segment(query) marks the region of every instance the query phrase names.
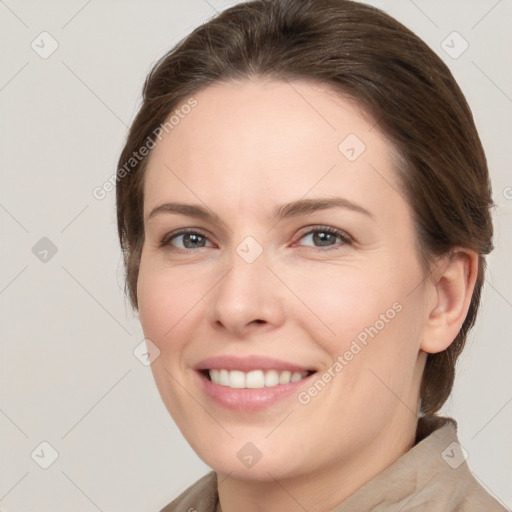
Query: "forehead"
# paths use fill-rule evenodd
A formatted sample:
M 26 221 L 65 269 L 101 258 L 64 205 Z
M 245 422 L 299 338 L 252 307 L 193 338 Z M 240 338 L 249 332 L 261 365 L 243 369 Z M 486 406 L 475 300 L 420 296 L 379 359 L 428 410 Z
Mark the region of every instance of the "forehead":
M 237 198 L 239 208 L 261 208 L 261 200 L 278 203 L 297 199 L 309 193 L 330 194 L 342 192 L 356 200 L 372 189 L 383 188 L 384 181 L 395 181 L 392 162 L 393 150 L 386 138 L 375 126 L 375 122 L 354 102 L 343 97 L 324 84 L 301 80 L 291 81 L 246 80 L 242 82 L 218 83 L 195 93 L 196 106 L 180 116 L 178 121 L 158 142 L 151 155 L 145 178 L 145 215 L 155 204 L 168 200 L 187 200 L 195 202 L 219 203 L 219 193 L 224 199 Z

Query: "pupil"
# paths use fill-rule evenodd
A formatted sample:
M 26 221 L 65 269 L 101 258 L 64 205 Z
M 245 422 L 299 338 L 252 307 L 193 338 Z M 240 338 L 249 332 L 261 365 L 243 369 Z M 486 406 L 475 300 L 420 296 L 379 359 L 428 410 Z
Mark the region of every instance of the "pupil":
M 190 248 L 189 243 L 188 245 L 187 241 L 192 241 L 192 246 L 195 242 L 196 243 L 202 238 L 204 238 L 200 235 L 192 234 L 186 234 L 184 238 L 184 243 L 185 247 Z
M 328 245 L 329 239 L 329 238 L 335 236 L 331 233 L 323 232 L 317 232 L 319 233 L 312 235 L 314 236 L 314 240 L 315 242 L 319 241 L 321 246 L 322 245 Z

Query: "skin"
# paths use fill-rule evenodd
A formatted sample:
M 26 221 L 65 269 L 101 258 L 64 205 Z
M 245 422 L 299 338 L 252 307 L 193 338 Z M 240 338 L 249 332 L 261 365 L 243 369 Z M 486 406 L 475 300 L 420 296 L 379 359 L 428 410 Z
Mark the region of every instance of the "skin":
M 268 81 L 253 79 L 234 83 L 217 83 L 194 95 L 199 105 L 158 142 L 150 157 L 144 184 L 144 212 L 145 234 L 138 283 L 139 318 L 145 334 L 161 351 L 151 368 L 162 399 L 187 441 L 201 458 L 218 473 L 220 502 L 224 511 L 330 510 L 412 447 L 415 435 L 420 383 L 427 353 L 444 350 L 454 339 L 466 315 L 476 276 L 477 255 L 459 248 L 453 257 L 438 258 L 433 274 L 426 276 L 420 264 L 411 209 L 403 195 L 393 165 L 393 149 L 373 121 L 354 104 L 321 84 L 308 81 Z M 372 325 L 396 302 L 402 308 L 308 404 L 300 404 L 295 394 L 261 411 L 243 412 L 228 410 L 214 403 L 203 393 L 193 366 L 204 358 L 219 355 L 265 355 L 326 371 L 364 329 Z M 277 206 L 302 198 L 342 197 L 369 211 L 371 215 L 337 207 L 276 221 L 272 214 Z M 221 218 L 218 222 L 172 213 L 147 216 L 157 206 L 170 201 L 200 205 Z M 325 225 L 340 229 L 354 240 L 347 244 L 334 234 L 323 247 L 307 230 Z M 351 163 L 337 147 L 351 133 L 365 143 L 366 150 Z M 253 263 L 243 260 L 235 249 L 248 235 L 254 238 L 264 251 Z M 248 469 L 236 454 L 249 441 L 261 451 L 261 459 Z M 180 235 L 161 248 L 161 239 L 180 228 L 194 228 L 207 238 L 194 242 Z

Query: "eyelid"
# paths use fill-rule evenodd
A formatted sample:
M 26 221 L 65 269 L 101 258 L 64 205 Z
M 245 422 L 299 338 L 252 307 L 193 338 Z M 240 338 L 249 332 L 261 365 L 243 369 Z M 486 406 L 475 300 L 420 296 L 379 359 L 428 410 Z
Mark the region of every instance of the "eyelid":
M 335 228 L 334 226 L 316 224 L 308 226 L 301 228 L 300 232 L 299 239 L 310 233 L 318 231 L 325 231 L 330 233 L 337 234 L 341 237 L 345 238 L 348 240 L 353 241 L 354 239 L 345 231 L 339 228 Z
M 354 238 L 345 231 L 341 229 L 331 226 L 314 224 L 306 227 L 302 229 L 296 239 L 297 242 L 306 236 L 312 233 L 319 232 L 326 232 L 338 236 L 342 241 L 342 245 L 350 245 L 355 242 Z M 314 250 L 325 251 L 331 249 L 336 249 L 340 247 L 339 244 L 336 244 L 332 246 L 321 246 L 317 247 L 313 246 L 302 246 L 310 248 Z
M 354 238 L 345 231 L 341 229 L 325 225 L 313 224 L 302 228 L 301 228 L 292 245 L 293 247 L 304 237 L 316 232 L 326 232 L 332 234 L 342 239 L 341 246 L 354 244 L 355 242 Z M 205 238 L 208 242 L 212 243 L 207 233 L 200 228 L 190 227 L 188 228 L 181 228 L 166 234 L 159 243 L 160 248 L 168 246 L 173 247 L 173 250 L 187 252 L 207 248 L 205 247 L 200 247 L 196 249 L 191 249 L 175 247 L 170 244 L 170 241 L 175 238 L 185 234 L 197 234 Z M 302 246 L 318 251 L 324 252 L 330 249 L 336 249 L 340 247 L 339 243 L 332 246 Z
M 170 246 L 170 241 L 174 238 L 184 234 L 198 234 L 202 236 L 206 239 L 211 243 L 209 235 L 200 228 L 190 227 L 192 228 L 181 228 L 166 234 L 160 241 L 159 244 L 161 247 Z M 173 248 L 177 250 L 190 251 L 189 249 L 182 249 L 178 247 Z

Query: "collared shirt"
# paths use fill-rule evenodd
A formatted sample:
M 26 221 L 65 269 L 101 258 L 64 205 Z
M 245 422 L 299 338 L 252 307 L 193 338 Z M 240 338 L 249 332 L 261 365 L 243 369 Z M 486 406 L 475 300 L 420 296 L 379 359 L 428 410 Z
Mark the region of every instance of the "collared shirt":
M 464 452 L 459 443 L 457 435 L 457 424 L 452 418 L 435 416 L 419 417 L 415 445 L 387 468 L 369 481 L 333 509 L 333 512 L 491 512 L 508 512 L 505 508 L 482 487 L 469 470 Z M 218 503 L 217 474 L 212 470 L 159 512 L 215 512 Z

